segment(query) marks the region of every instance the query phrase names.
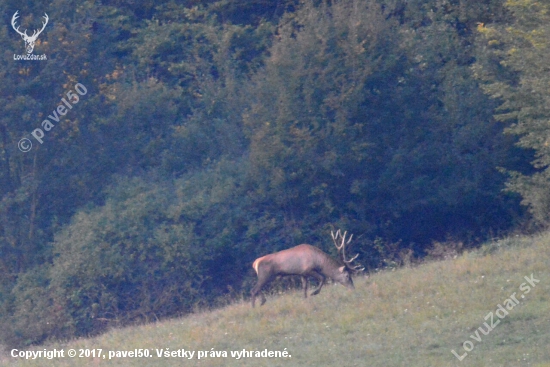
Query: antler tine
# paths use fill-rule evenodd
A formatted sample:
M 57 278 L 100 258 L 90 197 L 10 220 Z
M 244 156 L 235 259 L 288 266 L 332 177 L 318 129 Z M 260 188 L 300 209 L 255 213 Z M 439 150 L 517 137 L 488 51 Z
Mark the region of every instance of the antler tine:
M 20 31 L 19 30 L 20 26 L 17 26 L 16 28 L 16 21 L 18 17 L 19 19 L 18 11 L 18 9 L 13 16 L 12 19 L 11 24 L 13 29 L 19 34 L 23 36 L 23 35 L 27 36 L 26 31 L 26 29 L 24 33 Z
M 342 236 L 341 235 L 340 230 L 338 230 L 335 235 L 331 230 L 331 235 L 333 239 L 333 241 L 339 253 L 344 243 L 343 243 L 339 246 L 337 242 L 337 239 Z
M 341 246 L 342 250 L 342 258 L 344 262 L 345 260 L 345 238 L 347 234 L 347 231 L 345 231 L 343 236 L 341 236 L 342 240 Z
M 45 28 L 48 22 L 49 18 L 46 12 L 45 15 L 43 18 L 45 18 L 45 22 L 43 22 L 43 25 L 41 30 L 40 31 L 36 30 L 34 30 L 33 35 L 30 37 L 38 37 L 38 35 L 40 35 Z
M 365 268 L 359 265 L 357 265 L 353 267 L 350 269 L 354 272 L 360 272 L 364 270 Z
M 363 269 L 365 268 L 360 265 L 351 266 L 351 262 L 353 262 L 359 255 L 360 254 L 356 254 L 354 257 L 349 260 L 344 260 L 345 263 L 348 268 L 354 272 L 359 272 L 365 270 Z
M 18 11 L 19 10 L 17 10 L 12 17 L 12 26 L 15 26 L 15 24 L 14 24 L 17 18 L 19 18 Z
M 43 18 L 45 18 L 45 22 L 43 22 L 43 26 L 41 31 L 39 32 L 42 32 L 46 26 L 49 20 L 49 18 L 46 12 L 44 17 L 43 15 Z
M 354 257 L 349 260 L 344 260 L 344 262 L 348 263 L 348 264 L 355 260 L 359 255 L 360 254 L 356 254 Z

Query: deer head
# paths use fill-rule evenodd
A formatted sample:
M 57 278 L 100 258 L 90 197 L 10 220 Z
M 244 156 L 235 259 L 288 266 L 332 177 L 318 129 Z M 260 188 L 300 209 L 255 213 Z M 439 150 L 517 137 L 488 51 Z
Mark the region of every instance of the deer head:
M 353 233 L 349 238 L 347 242 L 346 241 L 347 230 L 342 236 L 340 229 L 335 233 L 331 231 L 331 234 L 334 244 L 336 247 L 341 260 L 344 264 L 345 268 L 352 273 L 359 273 L 365 269 L 359 265 L 353 266 L 351 264 L 359 255 L 358 253 L 350 259 L 346 259 L 346 248 L 350 243 L 353 237 Z M 340 244 L 337 242 L 340 241 Z
M 27 29 L 23 32 L 19 31 L 19 25 L 16 29 L 16 20 L 19 16 L 18 15 L 18 11 L 16 11 L 12 18 L 11 24 L 13 28 L 17 33 L 21 35 L 25 43 L 26 50 L 28 54 L 32 54 L 35 44 L 36 40 L 45 28 L 47 24 L 49 19 L 47 14 L 45 12 L 45 22 L 43 22 L 42 29 L 38 30 L 34 30 L 33 34 L 30 36 L 27 35 Z

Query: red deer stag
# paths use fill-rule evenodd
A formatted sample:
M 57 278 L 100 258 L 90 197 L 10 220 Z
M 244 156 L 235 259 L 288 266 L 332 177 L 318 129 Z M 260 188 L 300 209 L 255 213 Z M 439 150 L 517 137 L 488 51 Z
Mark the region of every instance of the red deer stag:
M 292 248 L 264 256 L 255 260 L 252 266 L 256 272 L 258 277 L 258 281 L 251 291 L 252 301 L 252 307 L 255 307 L 255 299 L 258 293 L 260 293 L 262 305 L 267 301 L 261 290 L 264 286 L 278 276 L 295 275 L 300 275 L 305 298 L 307 298 L 307 286 L 308 288 L 307 276 L 311 276 L 317 279 L 319 283 L 318 287 L 310 294 L 313 296 L 319 293 L 325 281 L 326 276 L 350 289 L 354 289 L 354 287 L 351 275 L 364 270 L 359 266 L 352 266 L 351 263 L 357 258 L 358 254 L 351 259 L 347 260 L 345 255 L 346 247 L 351 241 L 353 235 L 351 235 L 346 243 L 346 231 L 343 236 L 339 230 L 334 234 L 331 230 L 331 235 L 340 257 L 341 264 L 319 249 L 308 244 L 302 244 Z M 341 240 L 340 244 L 337 243 Z

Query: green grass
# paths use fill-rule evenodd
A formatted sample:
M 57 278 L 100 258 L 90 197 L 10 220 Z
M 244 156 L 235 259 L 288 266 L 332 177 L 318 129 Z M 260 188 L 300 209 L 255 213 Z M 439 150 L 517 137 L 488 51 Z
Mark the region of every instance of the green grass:
M 340 286 L 327 285 L 318 296 L 304 300 L 298 291 L 270 297 L 264 306 L 251 309 L 249 302 L 239 302 L 218 310 L 193 314 L 186 317 L 146 325 L 113 330 L 99 337 L 43 346 L 33 350 L 101 348 L 106 355 L 111 350 L 133 350 L 137 348 L 149 348 L 154 358 L 121 358 L 112 360 L 96 358 L 63 358 L 51 360 L 43 359 L 28 361 L 2 356 L 0 365 L 29 366 L 340 366 L 500 366 L 523 366 L 550 367 L 550 233 L 534 237 L 511 237 L 462 255 L 453 260 L 427 263 L 417 267 L 382 272 L 356 280 L 356 289 L 353 293 Z M 520 302 L 487 336 L 480 333 L 481 342 L 469 338 L 485 322 L 484 317 L 515 292 Z M 209 358 L 188 360 L 179 358 L 156 358 L 155 349 L 227 351 L 229 358 Z M 256 350 L 282 351 L 286 348 L 291 358 L 232 358 L 229 351 Z M 540 281 L 522 300 L 519 287 L 531 273 Z M 472 340 L 474 348 L 461 362 L 450 352 L 452 348 L 461 356 L 464 352 L 462 342 Z

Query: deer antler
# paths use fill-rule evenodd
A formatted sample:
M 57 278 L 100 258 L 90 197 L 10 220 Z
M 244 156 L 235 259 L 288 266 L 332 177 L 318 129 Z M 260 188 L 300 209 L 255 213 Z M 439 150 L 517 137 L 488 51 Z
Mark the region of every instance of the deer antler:
M 15 24 L 16 20 L 19 16 L 18 15 L 18 11 L 15 11 L 17 12 L 13 15 L 11 23 L 13 29 L 19 34 L 24 37 L 28 37 L 27 33 L 26 35 L 26 31 L 25 29 L 25 33 L 20 32 L 19 30 L 19 26 L 16 28 Z
M 45 16 L 42 17 L 45 18 L 45 22 L 43 22 L 43 24 L 42 28 L 38 31 L 39 30 L 34 30 L 33 34 L 30 36 L 27 35 L 27 30 L 24 32 L 19 31 L 19 26 L 16 27 L 16 19 L 19 18 L 18 11 L 16 11 L 12 18 L 11 24 L 14 30 L 19 34 L 26 39 L 36 39 L 42 32 L 45 28 L 49 20 L 49 18 L 47 14 L 45 12 Z
M 331 230 L 331 236 L 341 258 L 347 269 L 354 273 L 359 272 L 365 269 L 359 265 L 353 266 L 351 264 L 359 255 L 358 253 L 353 257 L 347 261 L 345 254 L 346 246 L 349 245 L 353 237 L 353 233 L 349 238 L 347 242 L 346 241 L 347 230 L 342 236 L 340 229 L 335 234 Z M 337 240 L 341 239 L 341 244 L 339 245 Z
M 49 18 L 46 12 L 44 17 L 43 15 L 43 18 L 45 18 L 45 22 L 43 22 L 43 24 L 42 28 L 36 35 L 37 38 L 39 34 L 42 33 L 42 32 L 45 28 L 49 20 Z M 35 31 L 32 36 L 30 37 L 35 37 L 35 35 L 34 33 L 38 32 L 35 29 Z
M 27 35 L 27 30 L 24 32 L 19 31 L 19 26 L 16 27 L 16 20 L 19 16 L 17 10 L 12 19 L 11 24 L 13 28 L 17 33 L 21 35 L 25 42 L 27 53 L 32 53 L 36 40 L 45 28 L 48 22 L 49 18 L 45 12 L 45 22 L 43 22 L 43 27 L 39 30 L 34 30 L 33 34 L 30 36 Z

